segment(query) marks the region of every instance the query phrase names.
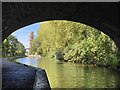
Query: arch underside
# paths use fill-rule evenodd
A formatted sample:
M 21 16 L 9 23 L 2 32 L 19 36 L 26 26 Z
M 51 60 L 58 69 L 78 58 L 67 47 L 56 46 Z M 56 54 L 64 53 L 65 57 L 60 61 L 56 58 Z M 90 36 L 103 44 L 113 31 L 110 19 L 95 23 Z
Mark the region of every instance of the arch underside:
M 10 34 L 18 29 L 31 24 L 38 22 L 46 21 L 51 20 L 68 20 L 83 23 L 90 26 L 94 27 L 103 32 L 112 38 L 115 42 L 119 49 L 120 50 L 120 36 L 119 17 L 119 3 L 87 3 L 79 2 L 74 3 L 68 2 L 53 2 L 49 3 L 47 2 L 45 3 L 41 2 L 37 3 L 29 2 L 3 2 L 2 7 L 2 40 L 4 40 Z

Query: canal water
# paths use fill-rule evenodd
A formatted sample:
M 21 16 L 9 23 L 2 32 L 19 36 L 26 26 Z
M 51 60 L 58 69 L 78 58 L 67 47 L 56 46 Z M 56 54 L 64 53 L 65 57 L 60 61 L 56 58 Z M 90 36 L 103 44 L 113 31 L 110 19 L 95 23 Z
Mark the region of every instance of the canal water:
M 71 62 L 63 62 L 63 64 L 59 64 L 55 62 L 57 61 L 53 59 L 48 59 L 32 58 L 26 57 L 28 58 L 22 58 L 15 60 L 18 62 L 29 65 L 36 67 L 45 69 L 46 72 L 48 77 L 51 88 L 120 88 L 120 72 L 115 71 L 104 67 L 101 67 L 89 65 L 76 64 Z

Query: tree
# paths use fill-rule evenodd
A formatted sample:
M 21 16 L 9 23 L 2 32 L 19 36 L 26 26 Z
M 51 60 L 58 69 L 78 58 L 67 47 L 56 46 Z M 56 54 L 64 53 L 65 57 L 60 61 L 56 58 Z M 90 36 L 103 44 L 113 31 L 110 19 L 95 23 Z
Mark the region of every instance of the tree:
M 2 46 L 2 55 L 5 56 L 11 56 L 22 55 L 23 56 L 24 55 L 26 51 L 25 52 L 25 48 L 22 43 L 18 41 L 16 37 L 12 35 L 9 36 L 3 41 Z
M 59 53 L 60 52 L 64 54 L 64 60 L 67 61 L 79 62 L 87 64 L 88 63 L 96 64 L 101 65 L 117 67 L 120 66 L 120 56 L 117 48 L 114 42 L 110 37 L 106 35 L 102 32 L 92 27 L 88 26 L 84 24 L 68 21 L 60 20 L 62 21 L 55 20 L 53 21 L 48 21 L 44 23 L 41 23 L 41 25 L 39 29 L 38 28 L 38 33 L 37 37 L 33 40 L 33 48 L 32 46 L 33 51 L 30 52 L 40 52 L 45 55 L 43 56 L 53 57 L 55 53 Z M 36 43 L 40 43 L 39 47 L 34 44 Z

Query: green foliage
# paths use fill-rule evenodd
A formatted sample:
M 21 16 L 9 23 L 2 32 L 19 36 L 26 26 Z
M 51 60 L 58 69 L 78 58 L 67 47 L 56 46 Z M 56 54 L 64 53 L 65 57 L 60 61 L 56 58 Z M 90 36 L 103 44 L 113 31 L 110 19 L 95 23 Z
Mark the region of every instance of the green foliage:
M 52 57 L 54 56 L 56 52 L 62 52 L 63 55 L 64 53 L 64 59 L 65 61 L 69 61 L 81 63 L 88 64 L 95 64 L 107 66 L 118 67 L 120 66 L 120 56 L 118 52 L 118 50 L 115 44 L 110 37 L 106 35 L 98 30 L 92 27 L 79 23 L 68 21 L 60 20 L 62 21 L 55 20 L 57 21 L 48 21 L 44 23 L 41 23 L 40 28 L 39 28 L 37 37 L 34 39 L 32 44 L 31 53 L 38 53 L 48 57 Z M 40 44 L 37 44 L 38 43 Z
M 25 55 L 26 50 L 25 49 L 25 48 L 22 43 L 17 40 L 17 38 L 12 35 L 9 36 L 3 41 L 2 46 L 2 54 L 3 58 L 5 55 L 5 57 L 8 56 L 12 57 L 10 56 L 18 56 L 16 55 L 20 56 L 18 55 L 22 56 Z

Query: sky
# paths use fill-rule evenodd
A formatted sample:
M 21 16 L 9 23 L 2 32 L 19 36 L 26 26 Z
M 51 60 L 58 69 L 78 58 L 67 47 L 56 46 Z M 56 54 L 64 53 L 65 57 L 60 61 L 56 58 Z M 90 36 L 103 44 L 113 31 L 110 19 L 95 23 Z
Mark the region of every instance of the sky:
M 30 25 L 29 25 L 19 29 L 11 34 L 12 35 L 14 35 L 18 40 L 19 41 L 26 47 L 24 48 L 29 48 L 29 37 L 30 33 L 29 35 L 30 32 L 34 32 L 34 37 L 37 36 L 37 31 L 40 26 L 40 23 L 35 23 Z

